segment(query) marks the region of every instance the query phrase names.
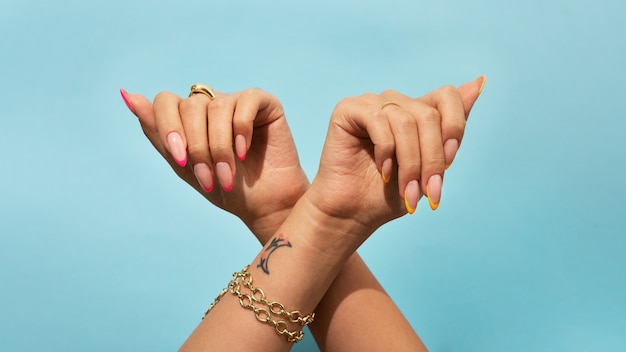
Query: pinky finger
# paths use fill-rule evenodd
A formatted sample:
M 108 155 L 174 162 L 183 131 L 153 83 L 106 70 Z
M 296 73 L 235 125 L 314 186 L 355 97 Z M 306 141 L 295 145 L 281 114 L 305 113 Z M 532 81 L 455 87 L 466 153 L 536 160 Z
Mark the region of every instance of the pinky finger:
M 246 155 L 251 143 L 253 133 L 254 121 L 258 113 L 260 106 L 260 98 L 258 92 L 252 89 L 249 89 L 239 93 L 233 118 L 233 132 L 236 156 L 241 161 L 245 160 Z

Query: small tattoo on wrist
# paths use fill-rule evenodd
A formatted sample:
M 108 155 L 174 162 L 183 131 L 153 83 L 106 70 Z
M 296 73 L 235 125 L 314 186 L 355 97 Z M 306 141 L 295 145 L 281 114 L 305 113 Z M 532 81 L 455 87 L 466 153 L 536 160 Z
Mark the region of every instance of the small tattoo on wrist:
M 292 245 L 289 241 L 283 234 L 279 234 L 278 236 L 272 239 L 263 252 L 259 263 L 257 267 L 262 269 L 264 273 L 270 275 L 268 264 L 270 256 L 278 249 L 284 247 L 292 247 Z

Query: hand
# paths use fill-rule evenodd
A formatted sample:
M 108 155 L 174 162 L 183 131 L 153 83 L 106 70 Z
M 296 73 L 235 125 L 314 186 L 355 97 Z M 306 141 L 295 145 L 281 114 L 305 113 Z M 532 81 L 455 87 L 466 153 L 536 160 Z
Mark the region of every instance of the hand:
M 484 84 L 483 76 L 458 88 L 446 86 L 417 99 L 413 99 L 394 91 L 386 91 L 379 95 L 369 94 L 354 98 L 348 98 L 339 103 L 333 113 L 318 172 L 307 194 L 311 202 L 323 213 L 333 218 L 350 219 L 364 227 L 364 233 L 370 234 L 381 225 L 408 212 L 413 214 L 422 195 L 427 194 L 431 207 L 436 209 L 440 201 L 444 171 L 452 162 L 463 137 L 467 117 Z
M 309 182 L 299 163 L 297 151 L 280 103 L 273 95 L 259 89 L 250 89 L 232 94 L 216 93 L 217 97 L 212 102 L 206 95 L 196 94 L 184 99 L 172 93 L 162 92 L 157 95 L 153 105 L 143 95 L 129 94 L 122 90 L 122 95 L 130 109 L 138 117 L 145 135 L 178 175 L 212 203 L 242 219 L 263 244 L 268 239 L 288 214 L 291 208 L 308 187 Z

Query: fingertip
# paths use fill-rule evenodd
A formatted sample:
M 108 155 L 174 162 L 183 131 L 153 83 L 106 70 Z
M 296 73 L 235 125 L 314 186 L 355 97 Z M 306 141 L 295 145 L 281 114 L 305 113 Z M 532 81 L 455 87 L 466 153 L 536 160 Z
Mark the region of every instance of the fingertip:
M 136 116 L 137 116 L 134 106 L 131 101 L 128 93 L 124 88 L 120 88 L 120 93 L 123 100 L 126 105 L 131 112 Z
M 481 75 L 473 81 L 464 84 L 459 87 L 459 92 L 461 96 L 466 117 L 468 116 L 474 104 L 482 92 L 484 88 L 486 81 L 486 75 Z
M 246 156 L 247 150 L 247 145 L 246 138 L 242 135 L 237 135 L 235 138 L 235 148 L 237 156 L 240 161 L 244 161 Z
M 487 77 L 484 75 L 482 75 L 477 78 L 477 81 L 481 81 L 480 86 L 478 93 L 478 96 L 480 96 L 483 91 L 485 85 L 487 80 Z
M 381 169 L 381 177 L 384 183 L 388 183 L 390 180 L 390 176 L 392 172 L 392 170 L 393 162 L 391 158 L 387 158 L 382 164 Z

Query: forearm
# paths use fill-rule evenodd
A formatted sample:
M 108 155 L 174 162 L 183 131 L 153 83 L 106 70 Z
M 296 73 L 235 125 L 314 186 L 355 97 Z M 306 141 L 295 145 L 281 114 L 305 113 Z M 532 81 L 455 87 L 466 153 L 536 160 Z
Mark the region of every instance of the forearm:
M 253 278 L 253 286 L 263 289 L 268 300 L 280 302 L 288 310 L 298 310 L 305 314 L 312 312 L 327 291 L 334 279 L 358 244 L 344 239 L 355 233 L 362 233 L 367 230 L 349 220 L 335 220 L 318 216 L 314 209 L 301 199 L 277 232 L 277 237 L 281 235 L 290 244 L 273 248 L 268 244 L 251 263 L 249 271 Z M 273 326 L 258 321 L 251 310 L 242 308 L 236 296 L 228 293 L 222 299 L 206 317 L 192 334 L 181 349 L 182 351 L 219 350 L 274 351 L 289 350 L 291 344 L 286 342 L 284 336 L 277 335 Z M 289 330 L 299 329 L 297 325 L 289 323 Z
M 361 258 L 358 253 L 354 253 L 348 260 L 328 289 L 316 309 L 317 319 L 309 327 L 321 351 L 341 351 L 366 350 L 374 346 L 380 346 L 382 351 L 389 347 L 395 351 L 427 351 L 422 342 L 406 319 Z M 292 206 L 281 211 L 273 213 L 269 216 L 258 220 L 249 226 L 263 245 L 267 242 L 291 212 Z
M 316 309 L 316 321 L 310 325 L 310 329 L 321 351 L 363 351 L 367 350 L 378 351 L 428 351 L 401 312 L 376 279 L 359 255 L 355 252 L 345 264 Z

